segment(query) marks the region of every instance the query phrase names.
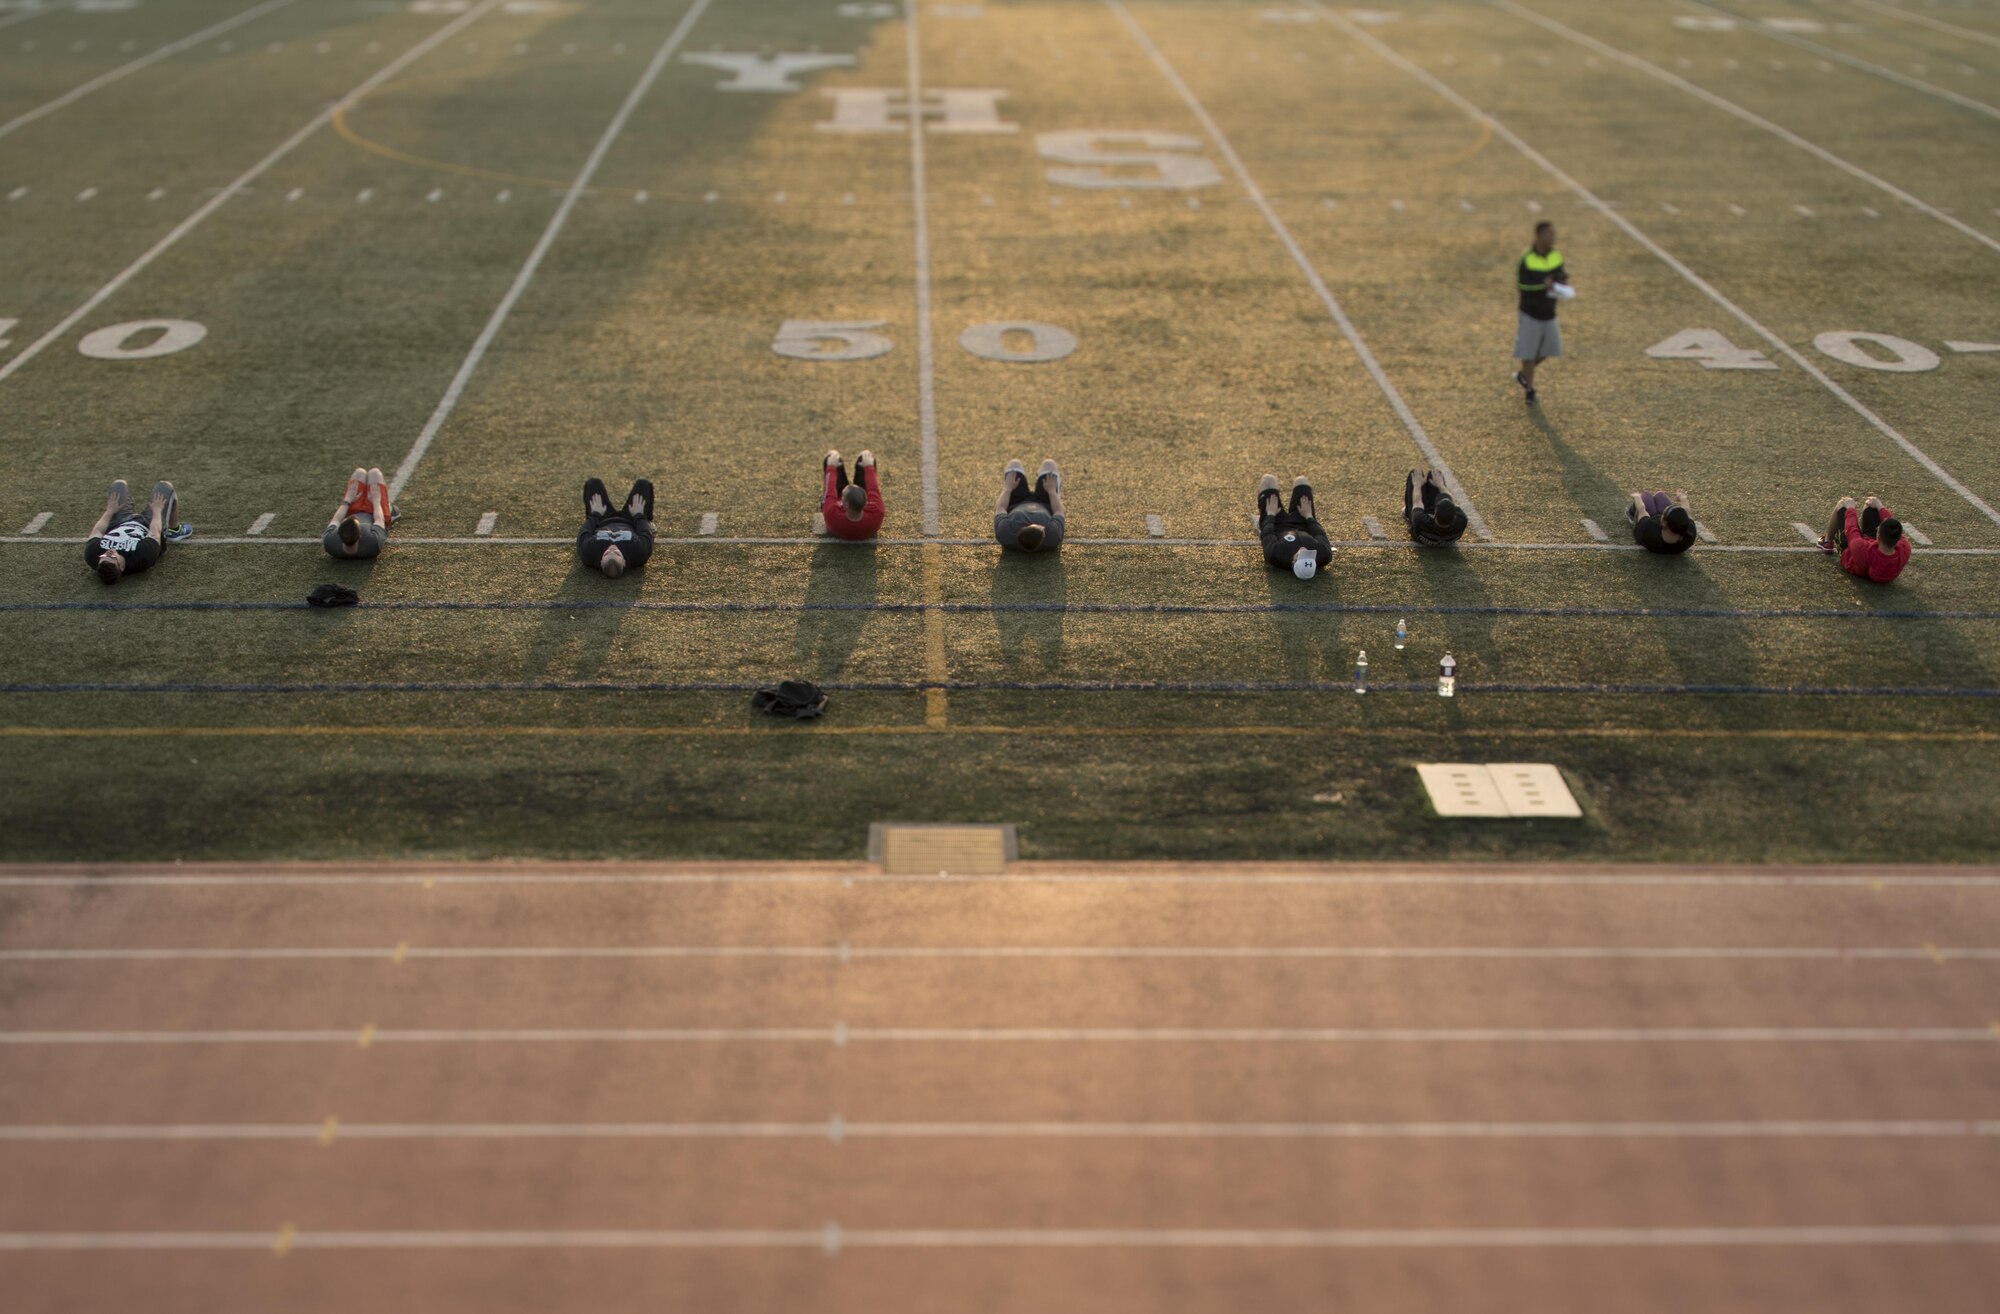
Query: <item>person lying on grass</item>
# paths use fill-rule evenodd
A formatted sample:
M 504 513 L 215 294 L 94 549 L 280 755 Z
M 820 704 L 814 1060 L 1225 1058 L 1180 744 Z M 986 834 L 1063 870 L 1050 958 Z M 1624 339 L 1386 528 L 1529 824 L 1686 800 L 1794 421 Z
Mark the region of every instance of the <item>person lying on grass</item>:
M 1849 574 L 1877 583 L 1890 583 L 1900 574 L 1911 556 L 1911 547 L 1901 524 L 1877 497 L 1869 496 L 1858 514 L 1852 497 L 1844 498 L 1836 505 L 1827 535 L 1817 543 L 1822 552 L 1837 554 L 1840 566 Z
M 1270 566 L 1288 569 L 1301 580 L 1311 580 L 1321 564 L 1330 560 L 1333 550 L 1325 531 L 1316 519 L 1312 487 L 1302 475 L 1294 480 L 1289 507 L 1281 496 L 1277 476 L 1267 474 L 1261 479 L 1257 500 L 1257 527 L 1265 559 Z
M 337 558 L 374 558 L 386 544 L 390 524 L 396 516 L 382 471 L 378 468 L 361 469 L 357 467 L 351 475 L 322 535 L 322 544 L 328 554 Z
M 875 457 L 871 450 L 863 450 L 856 459 L 854 479 L 850 483 L 840 452 L 830 449 L 822 460 L 823 494 L 821 507 L 812 524 L 813 533 L 826 534 L 848 541 L 864 541 L 876 537 L 884 520 L 885 508 L 880 492 Z
M 1678 491 L 1671 496 L 1661 491 L 1634 491 L 1624 511 L 1636 543 L 1651 553 L 1677 555 L 1687 552 L 1696 541 L 1696 528 L 1685 492 Z
M 996 506 L 993 534 L 1002 547 L 1028 552 L 1059 547 L 1064 539 L 1066 524 L 1060 487 L 1060 473 L 1054 460 L 1043 461 L 1034 484 L 1029 486 L 1023 462 L 1014 458 L 1003 468 L 1003 487 Z
M 615 511 L 609 501 L 607 488 L 601 480 L 592 476 L 584 485 L 585 520 L 577 538 L 577 549 L 584 564 L 615 580 L 628 569 L 644 566 L 654 547 L 654 488 L 650 480 L 636 480 L 622 506 Z
M 143 517 L 135 511 L 126 481 L 120 478 L 109 486 L 105 509 L 94 525 L 84 546 L 84 558 L 104 585 L 114 585 L 127 573 L 144 572 L 160 560 L 177 511 L 177 499 L 172 483 L 162 479 L 154 487 L 147 513 Z
M 1406 476 L 1404 517 L 1413 541 L 1422 546 L 1438 546 L 1456 543 L 1466 531 L 1468 520 L 1464 512 L 1458 508 L 1435 471 L 1412 468 Z

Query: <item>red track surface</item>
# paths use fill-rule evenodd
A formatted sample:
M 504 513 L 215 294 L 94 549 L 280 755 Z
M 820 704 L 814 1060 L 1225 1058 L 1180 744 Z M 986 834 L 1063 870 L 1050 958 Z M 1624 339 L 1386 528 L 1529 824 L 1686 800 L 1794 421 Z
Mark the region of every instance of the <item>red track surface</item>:
M 886 879 L 858 866 L 0 868 L 0 1307 L 29 1311 L 1030 1310 L 1991 1310 L 2000 1264 L 2000 870 L 1021 866 L 1005 879 Z

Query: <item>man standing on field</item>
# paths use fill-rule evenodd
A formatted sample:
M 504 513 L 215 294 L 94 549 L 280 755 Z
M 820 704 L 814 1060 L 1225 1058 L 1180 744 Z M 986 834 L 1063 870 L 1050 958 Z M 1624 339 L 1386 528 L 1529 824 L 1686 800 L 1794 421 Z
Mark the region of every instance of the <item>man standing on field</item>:
M 1556 298 L 1574 295 L 1568 291 L 1568 277 L 1560 252 L 1555 249 L 1555 231 L 1553 223 L 1544 220 L 1536 225 L 1533 245 L 1521 255 L 1517 268 L 1517 288 L 1519 295 L 1518 327 L 1513 357 L 1520 363 L 1513 380 L 1524 389 L 1526 403 L 1532 407 L 1537 401 L 1535 378 L 1537 368 L 1544 359 L 1561 356 L 1561 340 L 1556 318 Z

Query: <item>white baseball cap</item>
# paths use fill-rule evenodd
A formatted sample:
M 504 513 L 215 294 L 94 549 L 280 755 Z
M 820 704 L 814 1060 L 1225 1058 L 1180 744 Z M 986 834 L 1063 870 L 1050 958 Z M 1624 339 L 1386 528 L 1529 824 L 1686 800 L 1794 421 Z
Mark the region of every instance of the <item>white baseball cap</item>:
M 1314 577 L 1317 567 L 1317 549 L 1303 549 L 1294 556 L 1292 563 L 1292 570 L 1296 577 L 1302 580 L 1309 580 Z

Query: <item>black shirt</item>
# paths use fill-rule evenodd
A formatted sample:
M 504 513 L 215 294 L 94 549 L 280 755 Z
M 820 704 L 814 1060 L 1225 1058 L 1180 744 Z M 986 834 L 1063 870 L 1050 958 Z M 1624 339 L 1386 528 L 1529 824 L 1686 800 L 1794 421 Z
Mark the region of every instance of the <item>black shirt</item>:
M 1517 265 L 1517 286 L 1520 312 L 1532 318 L 1543 321 L 1554 319 L 1556 312 L 1555 299 L 1549 289 L 1550 283 L 1567 281 L 1567 274 L 1559 251 L 1551 250 L 1547 257 L 1538 257 L 1532 247 L 1524 252 Z M 1556 261 L 1552 268 L 1538 270 L 1530 268 L 1530 258 Z
M 602 516 L 588 516 L 578 536 L 578 551 L 585 564 L 593 568 L 599 567 L 606 551 L 613 546 L 618 547 L 628 566 L 640 565 L 649 557 L 654 538 L 652 521 L 629 516 L 621 510 Z
M 1650 552 L 1665 554 L 1680 554 L 1689 550 L 1695 541 L 1695 535 L 1685 535 L 1672 542 L 1665 540 L 1662 524 L 1657 516 L 1645 515 L 1638 518 L 1633 525 L 1633 534 L 1636 542 Z
M 93 569 L 106 552 L 117 552 L 123 556 L 125 573 L 144 571 L 157 561 L 161 552 L 161 542 L 148 537 L 148 522 L 135 513 L 119 513 L 103 534 L 89 539 L 84 546 L 84 558 Z
M 1462 537 L 1467 527 L 1467 517 L 1454 507 L 1448 520 L 1441 522 L 1426 508 L 1412 507 L 1407 517 L 1412 538 L 1418 545 L 1433 546 L 1454 543 Z

